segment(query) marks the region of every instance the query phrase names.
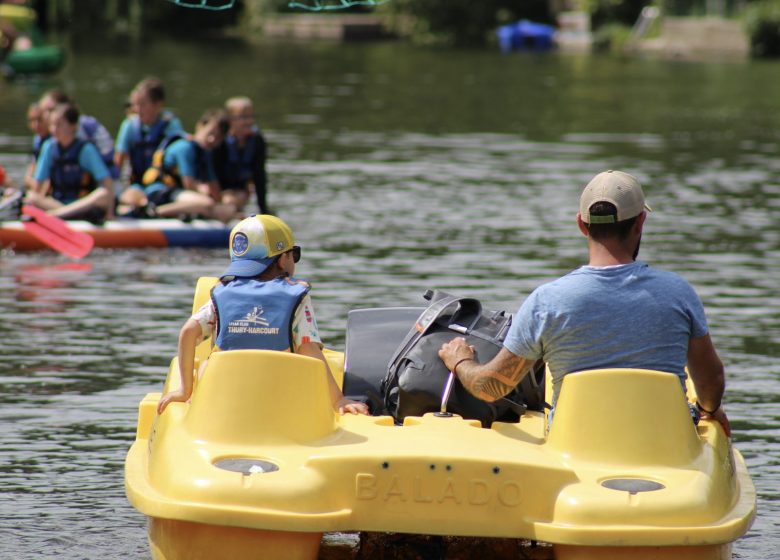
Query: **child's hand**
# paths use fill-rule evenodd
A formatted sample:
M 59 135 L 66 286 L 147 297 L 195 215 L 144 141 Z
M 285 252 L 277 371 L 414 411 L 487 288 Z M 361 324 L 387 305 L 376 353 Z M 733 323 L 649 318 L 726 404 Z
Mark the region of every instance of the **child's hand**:
M 184 395 L 181 390 L 177 390 L 168 393 L 161 398 L 158 404 L 157 410 L 158 414 L 162 414 L 167 406 L 172 402 L 187 402 L 189 398 L 189 395 Z
M 365 403 L 354 401 L 345 397 L 337 401 L 336 408 L 341 415 L 348 413 L 369 415 L 369 411 L 367 406 Z

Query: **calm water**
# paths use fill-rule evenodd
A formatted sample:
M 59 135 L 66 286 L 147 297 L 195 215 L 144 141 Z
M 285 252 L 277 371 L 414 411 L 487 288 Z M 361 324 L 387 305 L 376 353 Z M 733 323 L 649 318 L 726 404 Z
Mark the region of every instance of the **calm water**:
M 328 345 L 342 350 L 347 310 L 363 306 L 422 305 L 421 294 L 431 286 L 480 297 L 487 306 L 513 311 L 532 288 L 583 263 L 586 248 L 573 223 L 580 189 L 594 173 L 607 168 L 625 169 L 641 177 L 654 210 L 647 223 L 641 258 L 682 274 L 694 284 L 705 302 L 714 340 L 729 370 L 727 404 L 737 448 L 745 455 L 759 493 L 759 515 L 752 529 L 735 547 L 735 558 L 759 560 L 777 556 L 780 519 L 780 408 L 780 297 L 776 289 L 780 268 L 780 66 L 773 64 L 694 64 L 560 55 L 503 57 L 496 53 L 417 50 L 399 45 L 246 45 L 232 40 L 186 44 L 149 39 L 131 48 L 106 40 L 97 45 L 72 44 L 69 65 L 55 77 L 0 83 L 0 161 L 17 180 L 23 175 L 28 140 L 23 113 L 28 103 L 49 87 L 64 87 L 114 132 L 122 117 L 122 103 L 133 84 L 149 72 L 161 76 L 169 86 L 169 104 L 190 127 L 202 111 L 234 94 L 250 94 L 270 144 L 270 203 L 292 226 L 305 250 L 299 274 L 313 281 L 316 310 Z M 146 392 L 160 390 L 198 276 L 218 274 L 226 263 L 225 251 L 95 251 L 81 263 L 72 263 L 52 253 L 0 255 L 0 305 L 3 335 L 0 394 L 0 558 L 116 559 L 149 558 L 143 517 L 128 505 L 123 490 L 123 460 L 134 435 L 137 403 Z

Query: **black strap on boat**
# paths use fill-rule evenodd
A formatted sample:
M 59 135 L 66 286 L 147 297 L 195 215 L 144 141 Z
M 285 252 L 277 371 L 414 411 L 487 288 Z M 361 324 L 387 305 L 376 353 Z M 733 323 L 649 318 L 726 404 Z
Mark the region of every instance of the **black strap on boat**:
M 425 335 L 428 331 L 444 313 L 458 303 L 458 308 L 453 315 L 450 322 L 451 327 L 461 326 L 452 330 L 466 334 L 471 332 L 479 320 L 481 312 L 481 303 L 477 299 L 453 296 L 447 296 L 434 302 L 422 312 L 415 324 L 415 329 L 409 332 L 389 361 L 388 368 L 391 372 L 399 358 L 405 355 L 410 347 L 420 338 Z M 467 327 L 456 322 L 461 316 L 465 316 L 468 312 L 474 316 Z

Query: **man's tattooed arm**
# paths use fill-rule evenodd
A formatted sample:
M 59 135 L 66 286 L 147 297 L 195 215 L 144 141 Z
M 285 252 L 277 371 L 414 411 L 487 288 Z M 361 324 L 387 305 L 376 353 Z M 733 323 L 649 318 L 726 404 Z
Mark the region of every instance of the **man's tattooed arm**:
M 513 354 L 503 347 L 496 357 L 488 363 L 483 365 L 473 360 L 463 361 L 458 365 L 456 374 L 458 378 L 469 392 L 480 399 L 490 402 L 496 401 L 508 394 L 516 387 L 531 368 L 534 362 Z

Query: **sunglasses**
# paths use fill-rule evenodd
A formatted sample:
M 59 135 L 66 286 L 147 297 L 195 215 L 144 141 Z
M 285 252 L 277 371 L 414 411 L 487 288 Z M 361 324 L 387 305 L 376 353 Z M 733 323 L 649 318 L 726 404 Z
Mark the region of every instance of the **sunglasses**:
M 287 252 L 292 252 L 293 258 L 294 263 L 298 263 L 300 261 L 301 255 L 301 247 L 299 246 L 293 246 L 291 250 Z

